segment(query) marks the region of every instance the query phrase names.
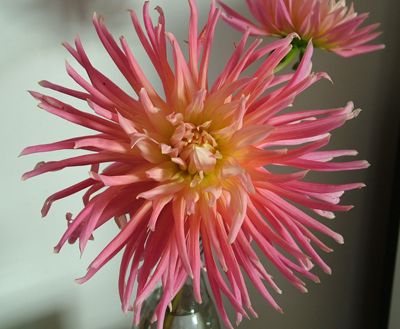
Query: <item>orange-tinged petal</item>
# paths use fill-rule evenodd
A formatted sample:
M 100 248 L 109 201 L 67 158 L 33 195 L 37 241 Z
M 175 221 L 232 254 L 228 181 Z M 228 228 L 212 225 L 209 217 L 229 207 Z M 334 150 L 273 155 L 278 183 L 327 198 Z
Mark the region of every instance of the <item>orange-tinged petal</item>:
M 224 145 L 220 147 L 220 152 L 224 154 L 229 154 L 249 145 L 252 145 L 262 141 L 268 137 L 276 128 L 272 126 L 264 125 L 253 125 L 245 127 L 233 134 L 232 138 Z

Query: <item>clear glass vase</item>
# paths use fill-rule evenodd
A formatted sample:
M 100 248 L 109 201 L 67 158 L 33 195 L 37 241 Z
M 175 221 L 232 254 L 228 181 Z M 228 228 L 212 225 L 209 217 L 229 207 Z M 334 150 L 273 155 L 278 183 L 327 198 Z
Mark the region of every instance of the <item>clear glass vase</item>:
M 193 289 L 193 283 L 191 278 L 189 278 L 173 301 L 173 310 L 171 311 L 167 307 L 163 329 L 220 329 L 220 327 L 217 312 L 212 300 L 209 295 L 203 276 L 201 278 L 201 289 L 202 305 L 196 302 Z M 139 325 L 133 325 L 132 329 L 157 329 L 157 322 L 151 324 L 151 319 L 157 306 L 161 299 L 163 294 L 162 286 L 155 289 L 143 303 L 141 311 L 141 317 Z

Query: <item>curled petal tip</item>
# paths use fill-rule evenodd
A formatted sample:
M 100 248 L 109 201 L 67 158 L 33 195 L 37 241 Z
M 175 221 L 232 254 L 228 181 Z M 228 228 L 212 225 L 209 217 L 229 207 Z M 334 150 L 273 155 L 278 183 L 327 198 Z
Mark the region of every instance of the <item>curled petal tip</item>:
M 85 277 L 84 275 L 84 277 L 76 279 L 73 281 L 79 284 L 83 284 L 82 283 L 86 282 Z
M 343 236 L 339 235 L 335 238 L 335 241 L 340 244 L 344 244 L 344 240 Z
M 34 91 L 28 90 L 28 91 L 31 95 L 33 97 L 38 100 L 40 100 L 40 97 L 43 96 L 42 94 Z
M 329 75 L 328 73 L 324 72 L 320 72 L 319 74 L 318 72 L 318 77 L 320 77 L 326 79 L 332 83 L 333 85 L 333 81 L 332 79 Z
M 254 318 L 258 318 L 259 317 L 257 313 L 255 311 L 254 313 L 254 309 L 252 313 L 254 317 Z
M 348 117 L 349 115 L 349 119 L 355 118 L 360 114 L 361 110 L 359 107 L 358 109 L 356 109 L 350 113 L 349 113 Z
M 42 87 L 47 87 L 49 84 L 50 83 L 46 80 L 42 80 L 37 83 Z
M 295 32 L 293 32 L 289 34 L 285 37 L 288 38 L 289 38 L 293 40 L 294 38 L 301 39 L 299 35 Z

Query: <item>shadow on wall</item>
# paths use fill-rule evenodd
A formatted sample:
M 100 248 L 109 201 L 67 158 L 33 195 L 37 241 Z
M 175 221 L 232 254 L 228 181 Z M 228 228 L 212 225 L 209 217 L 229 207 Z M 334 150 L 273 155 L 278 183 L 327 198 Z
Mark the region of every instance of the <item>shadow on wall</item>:
M 67 327 L 63 326 L 62 319 L 62 317 L 60 313 L 52 313 L 43 317 L 35 319 L 29 320 L 29 322 L 20 323 L 7 327 L 3 329 L 64 329 Z
M 13 324 L 2 328 L 3 329 L 64 329 L 71 328 L 71 326 L 65 324 L 66 315 L 61 313 L 63 312 L 54 312 L 49 314 L 48 314 L 38 318 L 31 319 L 28 321 Z M 105 328 L 109 329 L 118 329 L 127 328 L 125 321 L 124 323 L 115 324 L 111 327 L 109 326 Z

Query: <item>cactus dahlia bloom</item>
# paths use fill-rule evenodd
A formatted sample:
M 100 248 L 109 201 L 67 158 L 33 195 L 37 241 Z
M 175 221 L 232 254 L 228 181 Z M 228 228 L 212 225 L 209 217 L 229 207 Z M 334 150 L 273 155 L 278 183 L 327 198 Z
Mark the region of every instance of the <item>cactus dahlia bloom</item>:
M 233 10 L 221 1 L 219 2 L 226 12 L 222 15 L 222 19 L 231 26 L 243 32 L 250 28 L 252 36 L 269 36 L 284 37 L 295 31 L 300 37 L 304 46 L 311 39 L 315 47 L 334 52 L 344 57 L 348 57 L 384 48 L 384 45 L 364 45 L 381 34 L 377 32 L 372 33 L 380 24 L 373 24 L 357 30 L 367 17 L 367 13 L 358 15 L 354 11 L 353 3 L 348 9 L 344 0 L 246 0 L 248 7 L 255 19 L 259 22 L 259 27 Z
M 59 161 L 41 162 L 33 170 L 23 174 L 24 179 L 74 166 L 90 166 L 90 177 L 52 195 L 46 201 L 41 213 L 45 216 L 53 202 L 84 190 L 83 208 L 77 216 L 67 215 L 68 228 L 55 248 L 57 253 L 67 240 L 72 243 L 78 240 L 81 253 L 96 229 L 114 217 L 120 231 L 89 266 L 88 273 L 76 282 L 83 283 L 89 279 L 112 258 L 124 248 L 120 271 L 119 290 L 123 311 L 135 311 L 135 322 L 139 320 L 142 302 L 160 280 L 165 290 L 152 321 L 158 320 L 158 328 L 162 327 L 165 310 L 189 276 L 193 278 L 195 298 L 200 302 L 200 271 L 205 268 L 221 316 L 226 326 L 232 328 L 223 306 L 221 290 L 237 311 L 237 323 L 247 314 L 245 308 L 255 316 L 241 270 L 245 272 L 260 292 L 276 310 L 282 311 L 264 285 L 262 279 L 276 291 L 281 292 L 260 262 L 250 242 L 254 242 L 291 283 L 304 293 L 306 285 L 295 273 L 318 283 L 319 278 L 310 272 L 313 259 L 327 274 L 331 271 L 313 248 L 332 251 L 311 232 L 318 231 L 343 244 L 343 238 L 291 203 L 311 209 L 319 216 L 333 218 L 333 211 L 348 211 L 352 206 L 338 205 L 343 191 L 363 187 L 361 183 L 330 185 L 311 183 L 303 180 L 309 170 L 322 171 L 354 170 L 368 167 L 367 161 L 331 162 L 332 158 L 357 154 L 350 150 L 333 151 L 319 150 L 329 143 L 330 132 L 358 114 L 350 103 L 343 108 L 280 113 L 293 103 L 295 96 L 320 79 L 328 76 L 324 73 L 311 73 L 312 46 L 308 47 L 296 74 L 273 76 L 274 69 L 290 50 L 295 33 L 266 46 L 260 46 L 261 40 L 256 40 L 245 50 L 245 45 L 250 31 L 246 31 L 226 65 L 212 86 L 208 85 L 208 68 L 215 27 L 222 11 L 212 3 L 206 26 L 198 34 L 198 17 L 195 0 L 189 0 L 191 11 L 188 41 L 189 57 L 186 61 L 173 34 L 166 32 L 163 11 L 158 6 L 159 20 L 154 28 L 149 15 L 149 2 L 144 3 L 144 30 L 133 10 L 130 15 L 135 29 L 162 82 L 165 98 L 154 90 L 130 49 L 125 38 L 120 37 L 120 47 L 105 27 L 103 16 L 94 16 L 93 22 L 101 42 L 137 96 L 127 94 L 91 65 L 78 36 L 75 41 L 75 48 L 68 44 L 63 44 L 86 72 L 89 79 L 82 78 L 67 62 L 67 72 L 85 91 L 79 91 L 65 88 L 47 81 L 41 81 L 40 85 L 87 102 L 92 113 L 81 111 L 52 97 L 30 92 L 40 102 L 39 107 L 66 120 L 93 130 L 94 134 L 24 149 L 21 155 L 66 149 L 82 149 L 90 153 Z M 242 76 L 242 72 L 250 65 L 271 52 L 252 76 Z M 276 166 L 293 168 L 287 174 L 277 174 L 273 171 Z M 167 42 L 172 46 L 173 66 L 167 59 Z M 231 288 L 225 283 L 216 263 L 221 265 Z M 204 258 L 200 255 L 200 237 L 203 245 Z M 131 296 L 135 285 L 137 289 L 136 298 Z

